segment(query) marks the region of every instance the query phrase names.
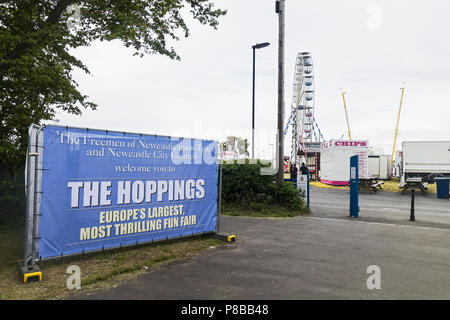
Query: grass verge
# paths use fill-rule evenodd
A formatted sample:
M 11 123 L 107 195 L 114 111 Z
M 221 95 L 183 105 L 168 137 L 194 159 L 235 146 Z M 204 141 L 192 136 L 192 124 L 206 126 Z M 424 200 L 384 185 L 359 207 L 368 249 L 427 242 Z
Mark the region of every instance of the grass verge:
M 233 216 L 238 216 L 261 217 L 295 217 L 301 215 L 309 214 L 310 212 L 309 210 L 303 211 L 289 209 L 283 206 L 277 205 L 265 205 L 267 206 L 252 208 L 244 208 L 237 206 L 227 206 L 222 208 L 222 215 Z
M 4 226 L 0 229 L 0 288 L 0 300 L 63 299 L 74 293 L 81 294 L 103 289 L 114 287 L 124 282 L 135 278 L 140 274 L 160 267 L 169 262 L 180 259 L 184 259 L 192 257 L 204 250 L 211 250 L 224 243 L 208 236 L 203 236 L 165 241 L 160 243 L 148 244 L 89 254 L 38 262 L 43 274 L 43 280 L 39 282 L 33 282 L 23 285 L 23 279 L 18 270 L 17 265 L 17 260 L 23 260 L 24 228 L 12 228 Z M 81 270 L 81 290 L 68 290 L 66 284 L 69 275 L 66 271 L 69 265 L 78 265 Z
M 404 190 L 400 188 L 399 187 L 399 181 L 397 180 L 386 180 L 388 181 L 384 181 L 384 183 L 382 187 L 384 191 L 396 192 L 400 192 Z M 427 192 L 430 193 L 435 193 L 437 192 L 436 188 L 436 184 L 429 184 L 428 187 Z
M 330 185 L 317 181 L 310 181 L 310 186 L 316 187 L 319 188 L 328 189 L 345 190 L 349 190 L 349 187 L 347 186 L 338 186 Z
M 400 188 L 399 187 L 399 181 L 397 180 L 383 180 L 384 184 L 383 183 L 382 188 L 380 191 L 397 192 L 401 192 L 404 190 Z M 329 185 L 316 181 L 311 181 L 310 184 L 311 186 L 319 188 L 333 189 L 342 190 L 349 190 L 349 186 L 335 186 Z M 434 184 L 430 184 L 429 183 L 427 192 L 430 193 L 436 193 L 436 185 Z

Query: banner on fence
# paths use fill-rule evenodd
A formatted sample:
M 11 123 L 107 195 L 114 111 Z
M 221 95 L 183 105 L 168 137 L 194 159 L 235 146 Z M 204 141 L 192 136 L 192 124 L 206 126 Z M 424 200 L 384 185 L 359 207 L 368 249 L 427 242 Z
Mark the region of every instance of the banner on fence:
M 42 173 L 37 257 L 41 259 L 186 236 L 216 231 L 217 207 L 217 143 L 213 141 L 104 131 L 55 126 L 46 126 L 43 130 Z

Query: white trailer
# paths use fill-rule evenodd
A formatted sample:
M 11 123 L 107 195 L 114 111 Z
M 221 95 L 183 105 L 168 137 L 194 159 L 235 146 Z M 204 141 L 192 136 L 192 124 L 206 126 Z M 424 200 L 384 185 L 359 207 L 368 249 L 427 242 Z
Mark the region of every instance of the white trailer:
M 368 141 L 354 140 L 351 141 L 335 140 L 334 139 L 321 144 L 320 155 L 320 171 L 321 169 L 320 178 L 321 182 L 333 185 L 348 185 L 350 178 L 350 156 L 359 155 L 359 162 L 358 166 L 359 170 L 359 179 L 366 179 L 370 178 L 368 171 Z
M 368 158 L 368 164 L 369 176 L 373 176 L 371 177 L 381 179 L 383 180 L 387 180 L 391 178 L 392 174 L 391 156 L 389 155 L 369 155 Z
M 401 183 L 405 183 L 408 179 L 415 178 L 421 178 L 423 182 L 434 183 L 435 177 L 450 176 L 450 141 L 406 141 L 402 143 L 402 164 Z

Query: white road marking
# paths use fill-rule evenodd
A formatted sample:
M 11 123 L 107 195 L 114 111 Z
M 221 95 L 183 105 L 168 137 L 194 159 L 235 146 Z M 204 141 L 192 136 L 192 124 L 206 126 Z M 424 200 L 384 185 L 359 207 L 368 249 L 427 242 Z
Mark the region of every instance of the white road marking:
M 450 232 L 450 229 L 442 228 L 438 228 L 419 226 L 404 225 L 400 224 L 388 223 L 373 222 L 367 221 L 362 221 L 350 220 L 333 218 L 317 217 L 302 217 L 302 219 L 323 220 L 327 221 L 342 222 L 358 223 L 367 224 L 378 225 L 392 227 L 406 228 L 413 229 L 428 230 L 441 231 L 445 231 Z

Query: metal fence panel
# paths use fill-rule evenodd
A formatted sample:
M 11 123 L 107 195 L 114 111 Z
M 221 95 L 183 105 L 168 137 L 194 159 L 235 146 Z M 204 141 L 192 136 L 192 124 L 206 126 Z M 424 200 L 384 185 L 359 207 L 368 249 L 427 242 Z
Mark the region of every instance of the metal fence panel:
M 42 147 L 42 140 L 43 136 L 42 127 L 31 125 L 28 132 L 28 141 L 26 162 L 25 171 L 26 214 L 24 262 L 24 266 L 29 266 L 33 265 L 37 257 L 38 232 L 37 228 L 39 224 L 40 192 L 42 165 L 42 156 L 43 152 Z
M 218 180 L 217 161 L 217 142 L 204 140 L 173 138 L 160 136 L 54 126 L 47 126 L 42 130 L 30 130 L 30 140 L 35 140 L 35 152 L 39 155 L 37 159 L 28 157 L 27 171 L 28 209 L 26 251 L 29 257 L 30 251 L 37 252 L 37 258 L 43 259 L 125 246 L 217 231 L 217 184 Z M 35 245 L 30 247 L 30 228 L 29 223 L 35 227 L 31 232 Z

